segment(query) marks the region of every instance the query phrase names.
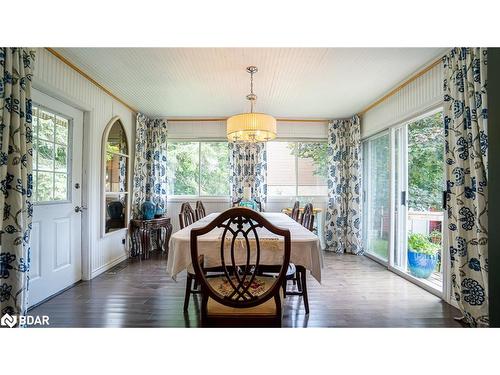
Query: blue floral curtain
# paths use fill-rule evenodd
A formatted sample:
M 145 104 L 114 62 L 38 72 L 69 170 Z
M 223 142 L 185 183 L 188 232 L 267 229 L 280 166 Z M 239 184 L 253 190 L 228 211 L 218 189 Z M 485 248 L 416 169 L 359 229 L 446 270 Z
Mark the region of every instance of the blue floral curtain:
M 134 170 L 133 217 L 138 218 L 142 217 L 141 208 L 142 204 L 146 201 L 151 201 L 164 210 L 166 210 L 167 204 L 167 121 L 160 119 L 149 119 L 144 115 L 139 113 L 137 116 L 136 129 L 136 144 Z
M 360 217 L 361 158 L 360 143 L 360 122 L 357 115 L 351 119 L 345 120 L 335 120 L 329 123 L 327 156 L 328 160 L 328 191 L 329 197 L 325 223 L 326 242 L 327 250 L 342 253 L 362 254 L 363 250 L 361 238 Z
M 0 223 L 0 315 L 25 315 L 27 308 L 27 300 L 29 280 L 30 242 L 30 233 L 33 209 L 32 202 L 32 112 L 31 89 L 35 52 L 29 49 L 21 48 L 0 48 L 0 204 L 3 214 Z
M 267 202 L 267 166 L 266 143 L 229 142 L 230 154 L 230 170 L 231 168 L 230 180 L 232 199 L 234 200 L 243 197 L 243 187 L 251 187 L 252 197 L 263 203 Z
M 487 91 L 487 48 L 454 48 L 443 58 L 444 74 L 444 109 L 447 192 L 448 240 L 451 262 L 451 279 L 455 298 L 464 316 L 464 320 L 472 326 L 489 326 L 488 311 L 488 201 L 487 182 L 488 178 Z

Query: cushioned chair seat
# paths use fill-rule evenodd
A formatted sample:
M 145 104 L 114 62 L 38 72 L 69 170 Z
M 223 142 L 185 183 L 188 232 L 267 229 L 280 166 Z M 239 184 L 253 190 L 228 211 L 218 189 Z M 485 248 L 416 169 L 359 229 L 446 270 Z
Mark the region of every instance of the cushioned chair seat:
M 237 308 L 224 305 L 208 297 L 207 308 L 207 315 L 215 315 L 219 316 L 224 315 L 243 315 L 247 316 L 251 315 L 270 316 L 277 315 L 275 299 L 271 298 L 265 302 L 257 306 L 246 308 Z M 252 295 L 260 295 L 265 293 L 276 282 L 276 278 L 272 277 L 257 276 L 254 280 L 250 288 Z M 232 292 L 232 288 L 225 277 L 215 277 L 207 279 L 211 286 L 221 295 L 227 295 Z M 280 289 L 280 297 L 282 297 L 281 288 Z

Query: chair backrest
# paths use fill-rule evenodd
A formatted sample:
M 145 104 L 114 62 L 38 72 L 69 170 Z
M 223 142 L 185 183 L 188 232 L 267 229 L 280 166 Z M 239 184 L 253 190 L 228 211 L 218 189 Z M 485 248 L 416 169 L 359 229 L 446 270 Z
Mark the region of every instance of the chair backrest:
M 185 202 L 181 205 L 181 209 L 179 215 L 179 220 L 180 228 L 182 229 L 187 226 L 195 222 L 195 215 L 192 208 L 189 203 L 190 202 Z
M 192 229 L 190 234 L 191 252 L 192 259 L 199 259 L 200 255 L 198 245 L 198 237 L 210 232 L 217 227 L 223 229 L 220 239 L 220 251 L 218 255 L 221 267 L 223 271 L 222 278 L 227 288 L 222 292 L 213 288 L 203 270 L 201 265 L 196 261 L 192 263 L 197 278 L 201 286 L 203 295 L 202 312 L 205 308 L 209 297 L 224 305 L 237 308 L 246 308 L 259 305 L 274 297 L 276 303 L 277 311 L 281 312 L 280 289 L 283 285 L 290 260 L 291 242 L 289 229 L 278 228 L 257 212 L 243 207 L 235 207 L 227 210 L 219 215 L 205 227 Z M 264 292 L 250 288 L 260 270 L 261 250 L 261 242 L 266 241 L 259 238 L 257 228 L 264 228 L 279 237 L 268 240 L 278 245 L 274 250 L 283 252 L 282 264 L 277 278 L 273 279 L 273 284 Z M 279 236 L 283 238 L 281 242 Z
M 242 200 L 242 198 L 237 198 L 237 199 L 232 201 L 232 207 L 238 207 L 239 204 Z
M 123 203 L 119 201 L 111 201 L 106 204 L 106 208 L 108 216 L 112 219 L 120 219 L 123 217 L 124 207 Z
M 298 201 L 297 200 L 294 204 L 291 214 L 291 218 L 295 220 L 295 221 L 299 221 L 300 209 L 300 202 Z
M 256 204 L 257 208 L 259 212 L 264 212 L 263 206 L 260 200 L 254 199 L 254 201 Z
M 196 221 L 197 221 L 206 216 L 206 212 L 203 204 L 201 201 L 197 201 L 196 203 L 195 214 Z
M 310 231 L 313 231 L 314 215 L 313 210 L 313 206 L 310 202 L 304 206 L 304 209 L 301 218 L 301 224 Z

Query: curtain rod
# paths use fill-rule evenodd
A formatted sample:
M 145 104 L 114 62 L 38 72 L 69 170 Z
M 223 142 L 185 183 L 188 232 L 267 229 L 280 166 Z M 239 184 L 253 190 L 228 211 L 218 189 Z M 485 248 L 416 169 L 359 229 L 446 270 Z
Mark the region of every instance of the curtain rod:
M 358 115 L 361 116 L 367 112 L 380 104 L 395 94 L 414 81 L 432 69 L 436 66 L 441 63 L 443 57 L 439 57 L 438 59 L 434 61 L 429 65 L 413 75 L 388 93 L 377 100 L 362 110 Z
M 45 49 L 65 64 L 69 67 L 74 70 L 92 83 L 107 94 L 122 104 L 134 113 L 138 113 L 138 111 L 112 93 L 112 92 L 99 83 L 86 73 L 79 68 L 66 58 L 52 48 L 46 47 Z

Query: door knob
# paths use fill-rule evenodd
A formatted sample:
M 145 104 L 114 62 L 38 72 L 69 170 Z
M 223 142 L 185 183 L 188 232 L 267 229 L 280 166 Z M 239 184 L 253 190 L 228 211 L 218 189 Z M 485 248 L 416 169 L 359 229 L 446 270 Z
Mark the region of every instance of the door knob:
M 83 206 L 76 206 L 74 209 L 74 211 L 78 213 L 79 212 L 84 212 L 82 211 L 87 209 L 87 207 Z

